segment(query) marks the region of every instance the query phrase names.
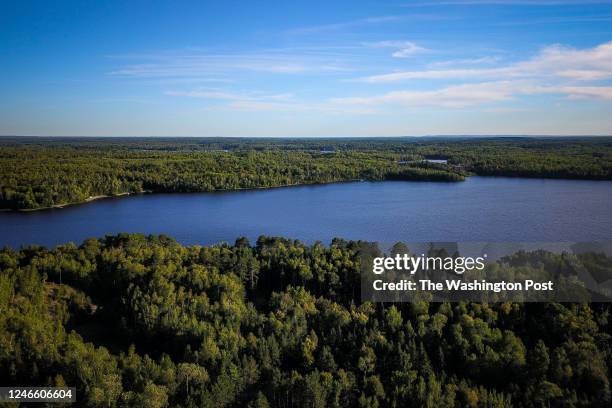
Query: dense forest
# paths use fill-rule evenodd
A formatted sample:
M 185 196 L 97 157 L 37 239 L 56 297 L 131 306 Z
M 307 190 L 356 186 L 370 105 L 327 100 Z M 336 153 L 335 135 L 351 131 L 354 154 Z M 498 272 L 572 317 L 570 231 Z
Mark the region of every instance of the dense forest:
M 433 138 L 331 139 L 259 139 L 135 138 L 6 138 L 0 138 L 0 209 L 38 209 L 84 202 L 96 197 L 144 192 L 193 192 L 274 187 L 359 180 L 397 180 L 460 181 L 470 174 L 524 177 L 570 178 L 612 180 L 612 138 L 466 138 L 444 139 Z M 445 159 L 447 164 L 429 163 L 429 159 Z
M 16 251 L 8 248 L 0 251 L 0 384 L 5 385 L 51 385 L 76 387 L 79 406 L 206 407 L 423 407 L 500 407 L 523 406 L 607 407 L 611 405 L 610 384 L 612 353 L 610 311 L 608 304 L 510 303 L 361 303 L 359 297 L 361 251 L 378 251 L 372 244 L 335 239 L 328 247 L 320 243 L 309 245 L 281 238 L 260 237 L 254 246 L 243 238 L 230 245 L 184 247 L 167 237 L 122 234 L 49 249 L 33 246 Z M 539 262 L 525 254 L 508 260 L 509 266 L 539 268 Z M 562 270 L 573 260 L 552 253 L 546 260 Z

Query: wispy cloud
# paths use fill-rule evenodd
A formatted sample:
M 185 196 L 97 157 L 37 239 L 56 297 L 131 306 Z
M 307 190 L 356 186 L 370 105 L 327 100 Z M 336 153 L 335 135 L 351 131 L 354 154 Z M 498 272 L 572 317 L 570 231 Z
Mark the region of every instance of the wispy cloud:
M 612 0 L 432 0 L 430 1 L 421 1 L 404 4 L 404 7 L 422 7 L 437 6 L 460 5 L 471 5 L 475 6 L 480 5 L 502 5 L 535 6 L 552 6 L 575 5 L 598 4 L 612 4 Z
M 180 96 L 196 98 L 215 99 L 227 100 L 252 101 L 273 100 L 277 101 L 290 100 L 294 95 L 290 93 L 274 94 L 270 94 L 258 92 L 232 92 L 215 89 L 193 89 L 195 90 L 179 91 L 175 90 L 171 91 L 166 91 L 165 94 L 169 96 Z
M 434 90 L 422 90 L 417 91 L 409 90 L 393 91 L 374 96 L 360 97 L 337 98 L 332 101 L 339 104 L 372 106 L 381 105 L 424 106 L 437 106 L 449 108 L 459 108 L 478 104 L 505 101 L 511 99 L 513 92 L 516 92 L 517 83 L 508 82 L 494 82 L 490 83 L 468 84 L 456 85 Z
M 293 100 L 293 94 L 288 93 L 280 94 L 270 94 L 259 92 L 235 92 L 216 89 L 195 89 L 191 90 L 178 90 L 166 91 L 165 95 L 177 97 L 202 98 L 208 100 L 219 100 L 223 102 L 221 105 L 207 105 L 207 109 L 217 109 L 221 108 L 242 111 L 274 111 L 283 112 L 313 110 L 313 106 Z
M 374 110 L 368 107 L 360 106 L 352 106 L 349 104 L 338 104 L 331 100 L 317 101 L 307 101 L 298 99 L 291 93 L 272 94 L 268 93 L 255 91 L 243 92 L 236 92 L 217 89 L 194 89 L 192 90 L 174 90 L 164 92 L 168 96 L 179 97 L 200 98 L 205 100 L 222 102 L 205 105 L 207 110 L 229 110 L 247 112 L 315 112 L 321 114 L 367 114 L 374 113 Z
M 409 41 L 381 41 L 379 42 L 371 43 L 367 43 L 364 45 L 376 48 L 391 48 L 396 50 L 390 55 L 396 58 L 407 58 L 417 54 L 429 51 L 425 48 L 420 46 L 413 42 Z
M 521 26 L 532 25 L 553 24 L 574 23 L 597 22 L 605 22 L 612 21 L 612 15 L 604 15 L 599 14 L 599 15 L 568 16 L 551 16 L 540 18 L 532 18 L 516 20 L 509 20 L 497 23 L 501 26 Z
M 512 113 L 529 112 L 529 109 L 525 108 L 515 107 L 494 107 L 490 108 L 486 108 L 482 110 L 483 112 L 490 113 L 498 113 L 503 114 Z
M 365 77 L 363 81 L 376 84 L 389 84 L 409 82 L 413 80 L 430 80 L 430 86 L 437 80 L 451 81 L 457 83 L 434 89 L 418 90 L 396 90 L 376 95 L 335 99 L 336 103 L 357 106 L 367 106 L 394 105 L 415 107 L 420 106 L 436 106 L 446 108 L 461 108 L 478 105 L 485 105 L 489 109 L 495 108 L 495 104 L 512 100 L 524 95 L 556 95 L 570 100 L 587 99 L 612 100 L 612 87 L 608 84 L 612 76 L 612 42 L 608 42 L 592 48 L 578 49 L 555 45 L 543 48 L 538 54 L 531 58 L 502 66 L 488 67 L 480 66 L 496 62 L 496 60 L 482 59 L 447 61 L 436 64 L 438 69 L 427 69 L 416 71 L 404 71 Z M 473 67 L 462 67 L 463 63 L 477 66 Z M 450 68 L 440 69 L 448 65 Z
M 437 61 L 429 64 L 429 67 L 433 68 L 437 68 L 453 66 L 478 65 L 487 65 L 494 64 L 500 61 L 502 57 L 496 56 L 483 56 L 485 57 L 459 59 L 442 61 Z
M 415 91 L 410 90 L 402 91 L 393 91 L 378 95 L 363 97 L 335 98 L 334 103 L 356 106 L 363 106 L 396 105 L 414 107 L 433 106 L 447 108 L 463 108 L 471 106 L 504 102 L 512 100 L 521 95 L 535 95 L 552 94 L 561 95 L 569 99 L 597 99 L 612 100 L 612 86 L 545 86 L 529 81 L 493 81 L 495 82 L 473 83 L 455 85 L 433 90 Z
M 544 48 L 538 55 L 530 59 L 501 67 L 487 68 L 466 68 L 432 69 L 416 71 L 403 71 L 370 76 L 360 79 L 366 82 L 373 83 L 386 83 L 417 79 L 502 79 L 550 76 L 559 77 L 580 81 L 592 81 L 612 78 L 612 41 L 593 48 L 580 50 L 559 45 L 555 45 Z
M 370 114 L 388 112 L 388 108 L 395 106 L 405 108 L 437 107 L 447 109 L 458 109 L 485 105 L 484 111 L 497 113 L 520 112 L 525 110 L 517 107 L 497 106 L 497 104 L 512 101 L 521 96 L 530 95 L 559 95 L 569 100 L 584 99 L 599 99 L 612 101 L 612 86 L 544 86 L 531 81 L 518 80 L 520 81 L 497 81 L 454 85 L 432 90 L 399 90 L 371 96 L 330 98 L 322 101 L 306 101 L 295 98 L 293 94 L 269 94 L 257 92 L 245 92 L 239 93 L 215 90 L 168 91 L 167 95 L 174 96 L 200 98 L 223 101 L 223 103 L 207 105 L 207 109 L 217 109 L 250 112 L 315 112 L 319 114 Z
M 596 99 L 606 101 L 612 100 L 612 87 L 608 86 L 612 76 L 612 41 L 590 48 L 579 49 L 558 45 L 544 47 L 532 57 L 510 63 L 495 55 L 427 62 L 431 56 L 440 56 L 440 50 L 432 51 L 415 42 L 406 40 L 388 40 L 338 47 L 264 50 L 250 53 L 214 53 L 201 50 L 125 57 L 138 62 L 124 65 L 110 74 L 119 77 L 165 81 L 166 85 L 180 87 L 195 78 L 200 80 L 202 87 L 166 90 L 165 95 L 172 97 L 193 98 L 201 99 L 206 108 L 248 112 L 315 112 L 319 114 L 358 114 L 385 113 L 393 106 L 412 109 L 425 106 L 452 109 L 480 106 L 489 112 L 503 112 L 507 103 L 529 95 L 555 95 L 569 100 Z M 310 77 L 332 72 L 338 80 L 346 80 L 346 72 L 362 68 L 372 62 L 373 48 L 389 49 L 392 56 L 399 59 L 425 54 L 426 61 L 420 59 L 416 61 L 424 69 L 383 73 L 359 78 L 358 81 L 373 84 L 395 84 L 400 89 L 362 96 L 345 96 L 341 87 L 332 88 L 307 99 L 294 95 L 294 89 L 287 88 L 278 92 L 236 91 L 237 86 L 207 87 L 206 82 L 229 81 L 244 87 L 259 87 L 250 80 L 255 76 L 261 81 L 261 73 Z M 419 80 L 417 89 L 413 88 L 414 80 Z M 444 86 L 436 86 L 437 81 L 444 81 Z M 405 62 L 395 61 L 396 67 Z
M 347 66 L 335 56 L 324 53 L 295 53 L 287 52 L 282 51 L 263 51 L 259 53 L 239 54 L 215 54 L 203 52 L 168 54 L 163 53 L 154 55 L 132 56 L 131 59 L 137 60 L 137 63 L 129 64 L 112 71 L 110 75 L 122 77 L 137 78 L 194 78 L 207 79 L 211 81 L 227 80 L 228 75 L 236 72 L 245 71 L 279 74 L 326 73 L 349 70 Z
M 282 112 L 286 113 L 309 112 L 313 112 L 323 115 L 368 114 L 378 113 L 372 107 L 344 104 L 339 104 L 332 101 L 312 102 L 297 101 L 293 100 L 289 101 L 243 100 L 232 102 L 219 108 L 229 110 L 247 112 Z
M 612 100 L 612 86 L 563 86 L 557 87 L 544 88 L 544 91 L 551 93 L 565 94 L 570 99 L 589 99 L 596 98 L 608 100 Z
M 293 35 L 323 34 L 328 33 L 367 27 L 370 26 L 379 26 L 407 21 L 431 21 L 458 20 L 462 18 L 461 16 L 446 15 L 442 15 L 438 13 L 406 13 L 408 14 L 396 15 L 374 16 L 351 20 L 311 26 L 293 28 L 285 31 L 286 34 Z
M 366 25 L 373 25 L 402 20 L 403 16 L 393 15 L 388 15 L 386 16 L 376 16 L 327 24 L 305 27 L 294 28 L 287 31 L 288 34 L 309 34 L 330 31 L 335 31 L 358 27 Z

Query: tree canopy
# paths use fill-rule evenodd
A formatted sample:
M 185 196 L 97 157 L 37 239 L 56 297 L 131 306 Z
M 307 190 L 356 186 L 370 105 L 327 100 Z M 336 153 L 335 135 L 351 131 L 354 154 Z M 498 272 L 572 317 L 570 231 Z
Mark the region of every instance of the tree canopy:
M 334 239 L 330 245 L 308 244 L 282 238 L 260 237 L 253 246 L 244 237 L 232 245 L 182 247 L 169 237 L 122 234 L 49 249 L 35 246 L 0 251 L 0 382 L 4 385 L 67 385 L 77 387 L 78 405 L 95 407 L 146 406 L 284 407 L 371 406 L 487 407 L 610 406 L 611 331 L 608 304 L 426 303 L 361 303 L 359 297 L 359 252 L 365 243 Z M 528 267 L 541 267 L 526 256 L 514 260 Z M 561 256 L 551 254 L 548 261 L 563 263 Z
M 505 138 L 499 139 L 338 139 L 159 139 L 137 139 L 13 138 L 0 138 L 0 209 L 38 209 L 84 202 L 96 197 L 145 192 L 193 192 L 261 188 L 360 180 L 462 181 L 468 174 L 527 177 L 570 178 L 612 180 L 612 138 L 556 139 Z M 447 160 L 445 164 L 430 162 L 438 159 Z

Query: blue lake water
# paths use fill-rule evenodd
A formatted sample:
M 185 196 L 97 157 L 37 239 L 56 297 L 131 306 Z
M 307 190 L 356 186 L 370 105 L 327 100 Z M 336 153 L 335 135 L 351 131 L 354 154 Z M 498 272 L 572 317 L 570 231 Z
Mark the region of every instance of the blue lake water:
M 15 247 L 34 243 L 49 246 L 72 241 L 78 243 L 89 237 L 100 237 L 121 232 L 138 232 L 148 234 L 167 234 L 184 244 L 210 244 L 222 241 L 233 242 L 238 236 L 246 236 L 253 241 L 261 234 L 296 238 L 310 243 L 319 240 L 328 243 L 333 237 L 388 242 L 446 241 L 531 242 L 612 241 L 612 181 L 594 181 L 472 177 L 460 183 L 408 182 L 361 182 L 247 191 L 189 194 L 153 194 L 103 200 L 65 208 L 35 212 L 0 212 L 0 247 L 7 245 Z

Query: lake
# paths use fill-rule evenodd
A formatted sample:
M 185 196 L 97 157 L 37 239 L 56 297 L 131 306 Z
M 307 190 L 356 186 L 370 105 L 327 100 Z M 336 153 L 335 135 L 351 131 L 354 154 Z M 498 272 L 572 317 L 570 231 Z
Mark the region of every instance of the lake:
M 121 232 L 138 232 L 148 234 L 167 234 L 184 244 L 210 244 L 222 241 L 233 242 L 238 236 L 246 236 L 253 241 L 261 234 L 299 239 L 309 243 L 320 240 L 327 244 L 334 237 L 387 242 L 448 241 L 528 242 L 612 241 L 612 181 L 555 180 L 490 177 L 471 177 L 464 182 L 448 183 L 391 181 L 385 182 L 360 182 L 245 191 L 184 194 L 154 194 L 108 199 L 65 208 L 33 212 L 0 212 L 0 247 L 7 245 L 16 247 L 33 243 L 50 246 L 71 241 L 78 243 L 89 237 L 100 237 Z

